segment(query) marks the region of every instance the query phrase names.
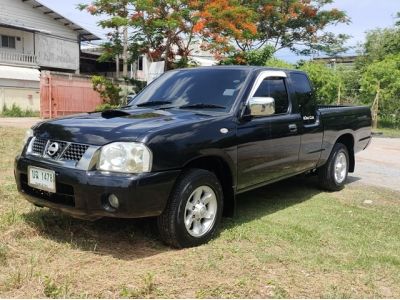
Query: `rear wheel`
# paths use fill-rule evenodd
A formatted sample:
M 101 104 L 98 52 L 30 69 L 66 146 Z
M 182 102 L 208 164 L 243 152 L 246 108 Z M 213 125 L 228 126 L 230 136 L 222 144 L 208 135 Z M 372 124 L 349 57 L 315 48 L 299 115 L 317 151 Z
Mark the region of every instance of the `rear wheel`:
M 222 216 L 223 194 L 221 185 L 215 174 L 206 170 L 198 169 L 191 169 L 183 174 L 178 181 L 171 195 L 167 206 L 163 213 L 158 218 L 157 223 L 161 238 L 165 243 L 178 248 L 196 246 L 208 242 L 214 235 L 220 222 Z
M 348 151 L 346 146 L 338 142 L 333 148 L 332 152 L 326 164 L 319 169 L 318 172 L 320 186 L 324 189 L 331 191 L 337 191 L 343 189 L 348 175 L 349 165 L 349 156 Z

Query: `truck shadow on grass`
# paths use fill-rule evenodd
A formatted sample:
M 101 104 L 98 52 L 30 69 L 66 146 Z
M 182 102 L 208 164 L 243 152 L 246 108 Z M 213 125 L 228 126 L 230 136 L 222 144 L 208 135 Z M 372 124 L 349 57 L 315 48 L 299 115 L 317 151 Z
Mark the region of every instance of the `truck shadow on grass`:
M 92 222 L 80 220 L 46 209 L 35 209 L 23 215 L 25 222 L 34 228 L 45 238 L 65 244 L 69 247 L 102 255 L 110 255 L 119 259 L 129 260 L 153 256 L 160 253 L 175 250 L 164 245 L 158 238 L 154 218 L 130 220 L 124 219 L 113 219 L 107 218 Z M 221 227 L 221 231 L 233 228 L 241 224 L 246 223 L 264 216 L 311 199 L 315 195 L 321 193 L 314 177 L 295 177 L 239 195 L 237 200 L 237 214 L 235 218 L 224 218 Z

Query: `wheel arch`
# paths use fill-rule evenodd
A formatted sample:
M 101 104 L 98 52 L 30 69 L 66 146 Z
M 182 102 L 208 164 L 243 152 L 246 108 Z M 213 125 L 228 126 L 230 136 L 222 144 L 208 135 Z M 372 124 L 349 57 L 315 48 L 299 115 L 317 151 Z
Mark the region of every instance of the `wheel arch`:
M 354 136 L 350 133 L 346 133 L 337 138 L 335 144 L 340 143 L 346 146 L 349 156 L 349 172 L 354 172 L 355 168 L 355 162 L 354 143 Z
M 223 216 L 230 217 L 234 215 L 236 206 L 235 191 L 235 181 L 234 172 L 229 164 L 223 157 L 215 155 L 207 155 L 192 159 L 184 165 L 184 169 L 189 169 L 194 168 L 207 170 L 214 173 L 217 177 L 221 183 L 224 195 Z

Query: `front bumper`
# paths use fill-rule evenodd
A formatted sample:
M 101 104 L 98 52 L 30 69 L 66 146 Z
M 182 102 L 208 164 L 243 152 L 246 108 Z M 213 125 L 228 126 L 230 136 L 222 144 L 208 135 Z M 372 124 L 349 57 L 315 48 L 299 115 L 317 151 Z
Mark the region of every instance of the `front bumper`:
M 55 165 L 21 156 L 17 156 L 15 160 L 15 177 L 19 192 L 23 194 L 27 200 L 38 206 L 47 207 L 58 210 L 77 218 L 96 220 L 102 217 L 135 218 L 160 215 L 166 206 L 169 195 L 180 172 L 179 170 L 139 174 L 120 174 L 97 171 L 88 171 L 62 167 Z M 56 193 L 43 192 L 28 185 L 27 174 L 28 165 L 56 171 Z M 118 209 L 112 209 L 107 203 L 106 199 L 111 193 L 117 196 L 120 204 Z

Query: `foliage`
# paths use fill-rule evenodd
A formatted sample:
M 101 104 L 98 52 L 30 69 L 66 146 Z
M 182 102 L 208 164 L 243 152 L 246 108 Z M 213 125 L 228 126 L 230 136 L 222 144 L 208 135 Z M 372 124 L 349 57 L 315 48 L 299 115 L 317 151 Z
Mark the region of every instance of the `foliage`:
M 399 102 L 400 96 L 400 54 L 396 55 L 388 55 L 383 60 L 372 62 L 364 71 L 361 78 L 361 99 L 363 99 L 364 103 L 371 104 L 371 99 L 374 99 L 379 89 L 380 104 L 379 104 L 381 116 L 386 116 L 387 120 L 391 116 L 396 123 L 400 118 L 400 106 Z
M 107 17 L 98 22 L 99 26 L 104 29 L 108 29 L 110 30 L 107 36 L 108 41 L 102 45 L 103 47 L 103 52 L 99 60 L 104 61 L 114 59 L 116 55 L 121 55 L 123 51 L 122 40 L 120 29 L 123 27 L 128 26 L 129 21 L 128 16 L 128 6 L 131 0 L 97 0 L 90 4 L 82 4 L 78 5 L 79 10 L 87 10 L 90 14 L 100 16 L 105 16 Z
M 133 60 L 140 54 L 147 54 L 152 61 L 166 60 L 166 70 L 176 66 L 183 67 L 190 65 L 189 57 L 196 45 L 213 53 L 218 60 L 235 59 L 241 64 L 247 64 L 246 51 L 258 49 L 266 45 L 270 45 L 274 52 L 283 48 L 288 48 L 297 53 L 308 54 L 315 50 L 328 52 L 336 55 L 344 51 L 343 44 L 349 36 L 343 34 L 337 35 L 324 31 L 327 26 L 350 21 L 345 13 L 337 9 L 324 9 L 325 5 L 331 4 L 334 0 L 252 0 L 248 1 L 234 0 L 156 0 L 149 1 L 138 0 L 94 0 L 89 4 L 79 5 L 80 10 L 85 10 L 94 15 L 105 16 L 105 19 L 99 22 L 100 26 L 111 30 L 108 43 L 104 44 L 104 50 L 103 59 L 110 59 L 123 52 L 120 29 L 129 26 L 129 49 Z M 257 56 L 258 52 L 251 52 Z
M 101 105 L 96 106 L 95 110 L 96 112 L 100 112 L 108 110 L 116 109 L 120 107 L 119 105 L 112 105 L 108 103 L 102 103 L 104 104 L 99 104 Z
M 138 80 L 132 78 L 128 78 L 127 81 L 127 83 L 131 84 L 133 87 L 134 92 L 137 94 L 143 89 L 147 86 L 147 82 Z
M 273 57 L 266 61 L 264 65 L 270 67 L 278 68 L 289 69 L 294 69 L 295 66 L 283 60 L 278 59 L 274 57 Z
M 233 54 L 222 61 L 221 60 L 221 64 L 228 65 L 244 65 L 263 66 L 271 59 L 275 49 L 271 46 L 266 46 L 257 50 L 241 51 L 237 51 Z
M 3 106 L 3 110 L 0 114 L 1 116 L 6 117 L 37 117 L 39 116 L 39 112 L 30 110 L 31 109 L 26 109 L 24 110 L 22 109 L 14 103 L 13 103 L 10 109 L 5 105 Z
M 240 49 L 244 51 L 269 43 L 273 45 L 276 51 L 283 48 L 287 48 L 297 53 L 309 54 L 315 49 L 319 50 L 324 46 L 326 47 L 334 42 L 344 38 L 344 35 L 336 36 L 331 33 L 324 31 L 327 26 L 339 23 L 346 23 L 350 21 L 344 12 L 334 8 L 328 9 L 323 8 L 328 4 L 333 3 L 333 0 L 316 0 L 310 1 L 288 0 L 250 0 L 243 3 L 255 13 L 256 17 L 255 24 L 257 24 L 257 34 L 254 35 L 243 41 L 236 41 Z
M 383 29 L 377 29 L 367 32 L 365 45 L 363 45 L 362 54 L 363 59 L 365 65 L 366 65 L 374 61 L 379 61 L 385 59 L 386 56 L 400 54 L 400 28 L 385 28 Z
M 316 98 L 318 103 L 323 104 L 329 104 L 337 102 L 338 93 L 339 87 L 342 84 L 340 76 L 332 69 L 328 67 L 323 63 L 315 62 L 309 61 L 311 62 L 306 62 L 299 68 L 306 72 L 310 78 L 311 81 L 316 92 Z
M 114 84 L 110 79 L 106 78 L 103 76 L 98 76 L 96 75 L 92 77 L 92 79 L 93 89 L 99 93 L 104 103 L 107 103 L 111 105 L 119 105 L 120 103 L 121 98 L 120 94 L 122 89 L 120 88 L 118 84 Z
M 88 4 L 79 6 L 80 9 L 85 9 L 93 15 L 104 15 L 108 17 L 99 23 L 104 28 L 115 29 L 110 35 L 109 49 L 112 56 L 121 52 L 121 38 L 117 29 L 122 26 L 130 26 L 130 51 L 133 58 L 142 53 L 147 54 L 151 60 L 156 61 L 166 60 L 166 69 L 170 69 L 177 59 L 181 65 L 185 66 L 189 63 L 188 57 L 192 51 L 195 43 L 202 43 L 203 47 L 216 53 L 226 52 L 232 49 L 230 36 L 240 40 L 247 35 L 256 33 L 256 28 L 252 22 L 252 12 L 244 6 L 240 5 L 240 0 L 207 1 L 177 0 L 157 0 L 151 1 L 135 0 L 113 1 L 103 0 L 95 0 Z

